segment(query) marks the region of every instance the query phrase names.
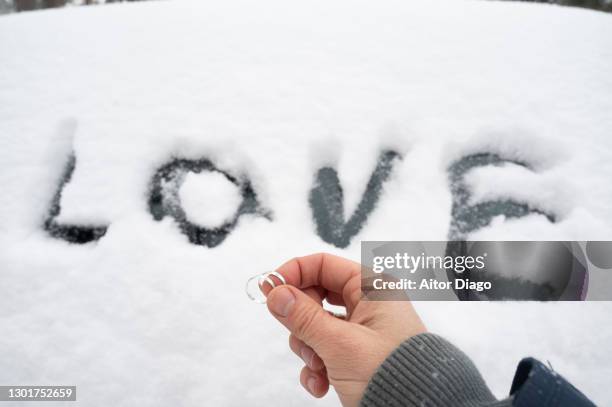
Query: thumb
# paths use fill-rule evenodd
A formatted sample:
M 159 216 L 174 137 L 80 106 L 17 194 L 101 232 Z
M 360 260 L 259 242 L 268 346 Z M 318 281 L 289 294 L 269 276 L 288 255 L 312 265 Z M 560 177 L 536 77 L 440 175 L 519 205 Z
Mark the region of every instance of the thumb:
M 294 287 L 286 285 L 282 285 L 273 289 L 267 296 L 267 306 L 271 313 L 296 337 L 304 342 L 316 351 L 320 344 L 328 342 L 328 339 L 335 337 L 342 331 L 342 324 L 347 322 L 336 318 L 327 313 L 323 308 L 321 304 L 317 302 L 300 290 Z

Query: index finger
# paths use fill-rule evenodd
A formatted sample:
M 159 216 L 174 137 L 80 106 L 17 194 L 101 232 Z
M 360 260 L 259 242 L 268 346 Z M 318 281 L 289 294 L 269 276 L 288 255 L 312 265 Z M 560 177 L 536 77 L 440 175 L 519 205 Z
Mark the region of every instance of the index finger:
M 287 283 L 301 289 L 312 287 L 321 287 L 330 292 L 340 294 L 350 311 L 354 308 L 361 298 L 361 266 L 359 263 L 337 256 L 326 253 L 318 253 L 316 254 L 294 258 L 281 265 L 276 271 L 282 275 L 286 279 Z

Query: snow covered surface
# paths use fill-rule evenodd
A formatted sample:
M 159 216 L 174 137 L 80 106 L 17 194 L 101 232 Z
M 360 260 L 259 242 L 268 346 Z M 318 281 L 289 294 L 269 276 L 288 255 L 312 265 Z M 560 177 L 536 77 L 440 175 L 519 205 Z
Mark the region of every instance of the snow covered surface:
M 180 202 L 186 213 L 187 219 L 200 226 L 211 228 L 218 227 L 231 220 L 238 209 L 242 200 L 239 187 L 219 172 L 205 172 L 197 173 L 189 171 L 179 189 L 179 196 Z
M 450 222 L 451 197 L 446 169 L 455 160 L 473 151 L 499 152 L 531 163 L 534 171 L 512 166 L 478 169 L 467 176 L 476 200 L 507 196 L 525 199 L 558 215 L 555 225 L 539 214 L 512 221 L 497 220 L 471 237 L 486 239 L 612 239 L 612 15 L 583 10 L 521 3 L 472 1 L 326 1 L 211 2 L 175 0 L 25 13 L 0 17 L 0 350 L 0 384 L 77 384 L 79 406 L 212 406 L 337 405 L 335 395 L 315 402 L 298 385 L 300 363 L 287 348 L 287 335 L 264 309 L 248 300 L 243 289 L 248 276 L 273 268 L 291 256 L 324 250 L 359 259 L 359 240 L 445 240 Z M 417 307 L 430 329 L 448 337 L 472 356 L 498 397 L 507 393 L 517 360 L 528 354 L 547 361 L 602 406 L 612 404 L 612 332 L 610 303 L 417 303 Z M 245 215 L 224 242 L 213 248 L 190 244 L 170 217 L 155 222 L 147 207 L 148 190 L 154 171 L 173 157 L 207 158 L 224 170 L 248 174 L 261 204 L 272 212 L 272 221 L 258 215 Z M 402 154 L 369 221 L 347 249 L 339 250 L 317 237 L 307 197 L 316 172 L 322 165 L 335 165 L 344 189 L 346 214 L 354 210 L 381 149 L 392 148 Z M 71 151 L 77 156 L 76 171 L 62 193 L 60 222 L 110 225 L 105 236 L 94 244 L 74 245 L 50 237 L 41 227 Z

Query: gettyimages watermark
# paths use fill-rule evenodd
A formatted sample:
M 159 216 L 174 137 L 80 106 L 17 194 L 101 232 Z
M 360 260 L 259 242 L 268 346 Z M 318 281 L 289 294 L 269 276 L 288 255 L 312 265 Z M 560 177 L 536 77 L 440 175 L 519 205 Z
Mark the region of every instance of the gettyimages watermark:
M 361 245 L 362 293 L 367 299 L 376 301 L 421 300 L 445 301 L 464 300 L 473 301 L 520 300 L 543 301 L 612 301 L 612 242 L 606 241 L 378 241 L 363 241 Z

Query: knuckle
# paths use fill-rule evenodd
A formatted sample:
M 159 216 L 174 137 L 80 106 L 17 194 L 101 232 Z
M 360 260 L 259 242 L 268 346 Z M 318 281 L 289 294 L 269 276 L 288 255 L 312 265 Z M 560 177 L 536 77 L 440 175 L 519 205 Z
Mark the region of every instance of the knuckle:
M 295 311 L 293 318 L 294 334 L 301 339 L 313 336 L 317 334 L 317 329 L 320 329 L 317 323 L 321 317 L 324 317 L 323 313 L 319 309 L 308 307 L 304 307 Z
M 299 352 L 299 350 L 301 346 L 301 341 L 292 334 L 291 334 L 289 338 L 289 347 L 295 352 Z

